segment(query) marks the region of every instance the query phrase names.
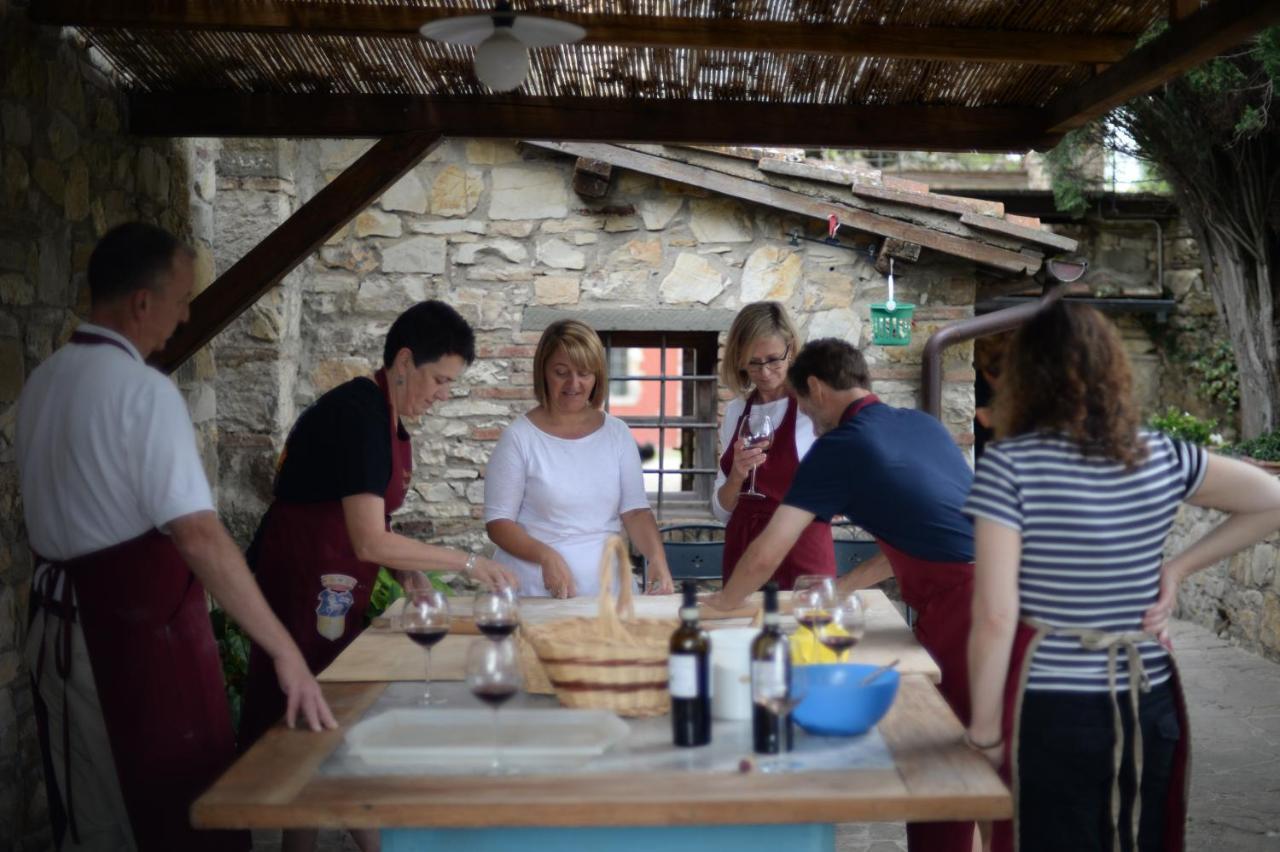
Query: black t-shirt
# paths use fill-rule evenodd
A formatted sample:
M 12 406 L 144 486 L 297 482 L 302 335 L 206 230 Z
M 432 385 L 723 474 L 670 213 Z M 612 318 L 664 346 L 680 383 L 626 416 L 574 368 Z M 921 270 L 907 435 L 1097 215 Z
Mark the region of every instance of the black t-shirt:
M 382 391 L 372 379 L 357 378 L 330 390 L 304 411 L 287 439 L 284 458 L 275 482 L 275 496 L 283 501 L 304 503 L 330 501 L 357 494 L 368 493 L 381 496 L 385 493 L 391 475 L 392 461 L 390 434 L 390 413 Z M 403 426 L 399 425 L 400 437 L 407 438 Z

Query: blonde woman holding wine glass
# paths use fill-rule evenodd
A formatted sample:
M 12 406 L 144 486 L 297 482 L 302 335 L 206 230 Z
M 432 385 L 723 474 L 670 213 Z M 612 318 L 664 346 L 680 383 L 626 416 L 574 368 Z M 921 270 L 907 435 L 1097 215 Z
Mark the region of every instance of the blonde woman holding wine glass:
M 721 379 L 737 396 L 727 406 L 720 430 L 722 455 L 710 505 L 716 517 L 727 524 L 721 578 L 727 582 L 741 554 L 767 524 L 789 488 L 799 463 L 815 440 L 812 421 L 799 409 L 786 381 L 786 371 L 800 344 L 797 332 L 784 307 L 778 302 L 759 302 L 744 306 L 731 325 L 720 368 Z M 807 573 L 835 577 L 835 562 L 830 525 L 817 520 L 808 526 L 771 578 L 784 590 L 791 590 L 796 578 Z

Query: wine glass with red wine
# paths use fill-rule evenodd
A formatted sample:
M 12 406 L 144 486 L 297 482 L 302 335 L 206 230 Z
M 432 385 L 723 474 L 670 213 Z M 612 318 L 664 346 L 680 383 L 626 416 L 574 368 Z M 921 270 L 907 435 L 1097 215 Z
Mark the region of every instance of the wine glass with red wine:
M 496 641 L 476 641 L 471 644 L 467 657 L 467 684 L 473 695 L 490 706 L 493 712 L 494 755 L 491 769 L 495 772 L 501 772 L 501 744 L 498 714 L 500 707 L 518 693 L 521 682 L 521 667 L 515 643 L 504 639 Z
M 792 587 L 792 613 L 797 622 L 816 636 L 818 628 L 830 621 L 830 609 L 836 597 L 834 577 L 823 575 L 807 574 L 796 577 Z
M 771 444 L 774 428 L 772 420 L 768 415 L 757 409 L 753 409 L 747 417 L 743 418 L 740 433 L 744 449 L 761 448 L 767 451 Z M 741 496 L 756 497 L 766 496 L 756 490 L 756 468 L 752 467 L 748 490 L 741 492 Z
M 839 661 L 846 662 L 849 654 L 862 638 L 865 632 L 866 621 L 865 610 L 859 594 L 851 593 L 835 600 L 831 606 L 829 622 L 817 629 L 817 637 L 822 644 L 835 653 Z
M 430 689 L 431 683 L 431 649 L 449 633 L 450 616 L 447 598 L 434 588 L 415 588 L 411 591 L 407 590 L 406 604 L 401 616 L 401 628 L 408 637 L 426 650 L 426 662 L 424 670 L 424 692 L 423 703 L 429 705 L 443 703 L 443 699 L 432 698 Z
M 514 591 L 508 588 L 498 591 L 485 591 L 475 597 L 473 607 L 473 619 L 476 626 L 482 634 L 496 641 L 510 637 L 519 625 L 519 610 Z

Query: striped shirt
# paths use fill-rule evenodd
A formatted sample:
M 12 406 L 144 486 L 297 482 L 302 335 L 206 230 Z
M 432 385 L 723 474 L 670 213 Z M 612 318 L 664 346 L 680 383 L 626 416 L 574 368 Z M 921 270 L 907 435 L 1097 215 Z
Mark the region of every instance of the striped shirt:
M 1021 614 L 1057 626 L 1117 632 L 1139 631 L 1144 613 L 1157 600 L 1164 545 L 1180 503 L 1200 488 L 1208 458 L 1203 448 L 1157 433 L 1141 432 L 1150 450 L 1147 460 L 1131 472 L 1111 460 L 1083 456 L 1075 442 L 1059 433 L 1029 433 L 988 446 L 980 462 L 964 511 L 975 518 L 985 518 L 1021 532 L 1022 545 L 1018 582 Z M 1084 692 L 1107 692 L 1106 652 L 1084 650 L 1076 638 L 1050 636 L 1040 645 L 1031 662 L 1029 690 Z M 1170 679 L 1168 654 L 1156 641 L 1146 641 L 1138 646 L 1152 686 Z M 1119 652 L 1117 690 L 1127 689 L 1127 656 Z

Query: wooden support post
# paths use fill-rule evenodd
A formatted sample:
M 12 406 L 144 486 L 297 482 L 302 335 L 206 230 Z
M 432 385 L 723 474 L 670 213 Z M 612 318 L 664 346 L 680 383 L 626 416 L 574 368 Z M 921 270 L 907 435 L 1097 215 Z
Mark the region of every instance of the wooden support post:
M 191 321 L 180 327 L 163 350 L 152 358 L 154 365 L 168 373 L 173 371 L 295 268 L 330 237 L 425 157 L 443 139 L 439 133 L 422 131 L 402 134 L 381 140 L 224 273 L 191 303 Z

